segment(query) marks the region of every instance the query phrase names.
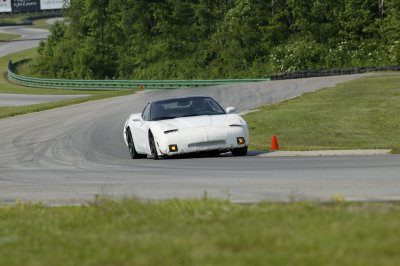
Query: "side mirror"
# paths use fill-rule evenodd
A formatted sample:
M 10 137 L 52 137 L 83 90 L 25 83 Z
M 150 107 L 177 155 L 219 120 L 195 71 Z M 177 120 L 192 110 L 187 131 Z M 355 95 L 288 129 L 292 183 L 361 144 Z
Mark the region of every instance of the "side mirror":
M 226 109 L 226 113 L 229 114 L 234 113 L 236 111 L 235 107 L 227 107 Z

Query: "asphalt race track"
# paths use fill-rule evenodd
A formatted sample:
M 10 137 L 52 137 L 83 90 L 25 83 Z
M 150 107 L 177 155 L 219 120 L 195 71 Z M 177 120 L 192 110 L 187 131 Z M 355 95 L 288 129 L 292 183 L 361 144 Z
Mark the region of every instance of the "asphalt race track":
M 39 104 L 54 101 L 59 101 L 68 99 L 72 99 L 87 96 L 85 95 L 38 95 L 16 94 L 12 94 L 0 93 L 0 107 L 22 106 L 29 105 Z
M 65 204 L 78 203 L 93 199 L 96 194 L 114 196 L 134 196 L 144 199 L 186 198 L 201 197 L 206 193 L 211 197 L 228 198 L 236 202 L 252 202 L 264 200 L 275 200 L 284 201 L 296 199 L 327 200 L 333 195 L 339 194 L 350 200 L 393 200 L 400 199 L 400 156 L 351 156 L 262 158 L 253 153 L 245 157 L 233 157 L 229 155 L 207 158 L 172 159 L 155 161 L 151 159 L 131 160 L 122 139 L 122 127 L 129 114 L 133 112 L 140 112 L 148 101 L 168 97 L 186 95 L 210 95 L 220 102 L 223 107 L 234 106 L 241 112 L 256 108 L 260 105 L 276 102 L 325 87 L 331 87 L 340 82 L 359 78 L 359 75 L 291 80 L 191 89 L 148 91 L 136 94 L 93 102 L 0 120 L 0 203 L 11 203 L 17 200 L 41 201 L 50 204 Z
M 44 29 L 28 28 L 25 26 L 9 26 L 5 27 L 0 27 L 0 33 L 17 34 L 21 35 L 21 38 L 17 40 L 6 42 L 0 42 L 0 57 L 11 54 L 16 53 L 28 49 L 32 48 L 37 47 L 42 40 L 46 39 L 49 34 L 49 31 Z

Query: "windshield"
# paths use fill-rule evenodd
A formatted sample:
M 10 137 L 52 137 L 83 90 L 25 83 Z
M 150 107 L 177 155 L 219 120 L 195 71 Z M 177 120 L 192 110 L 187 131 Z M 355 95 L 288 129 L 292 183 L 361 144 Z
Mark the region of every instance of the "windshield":
M 181 117 L 185 117 L 207 115 L 218 115 L 225 114 L 225 112 L 218 103 L 215 102 L 212 98 L 208 97 L 190 97 L 192 98 L 187 98 L 171 99 L 163 101 L 157 101 L 152 104 L 150 114 L 151 112 L 151 121 L 177 118 Z

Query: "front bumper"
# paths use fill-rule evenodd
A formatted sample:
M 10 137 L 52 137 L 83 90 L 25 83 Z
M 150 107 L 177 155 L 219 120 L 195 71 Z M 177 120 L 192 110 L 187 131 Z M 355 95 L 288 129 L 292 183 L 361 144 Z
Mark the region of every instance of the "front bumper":
M 156 140 L 160 154 L 169 156 L 190 153 L 213 151 L 228 151 L 237 148 L 247 147 L 249 143 L 249 137 L 247 128 L 239 126 L 231 127 L 233 126 L 223 126 L 217 127 L 213 127 L 206 127 L 182 129 L 175 132 L 164 134 L 163 137 Z M 244 138 L 245 143 L 241 144 L 238 143 L 238 137 Z M 177 151 L 171 151 L 171 145 L 177 145 Z

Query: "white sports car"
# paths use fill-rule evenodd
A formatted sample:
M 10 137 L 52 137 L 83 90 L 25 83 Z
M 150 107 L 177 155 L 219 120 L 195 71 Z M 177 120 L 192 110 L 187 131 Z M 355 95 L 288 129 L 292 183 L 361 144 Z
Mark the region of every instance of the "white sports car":
M 191 153 L 198 153 L 202 152 L 216 155 L 225 152 L 231 151 L 234 156 L 243 156 L 247 154 L 249 139 L 249 133 L 247 124 L 243 118 L 236 114 L 233 114 L 236 108 L 228 107 L 225 111 L 216 101 L 209 97 L 203 96 L 189 97 L 173 98 L 151 102 L 147 104 L 142 113 L 133 114 L 129 116 L 125 123 L 123 136 L 130 153 L 132 159 L 140 158 L 144 158 L 148 155 L 156 159 L 169 156 Z

